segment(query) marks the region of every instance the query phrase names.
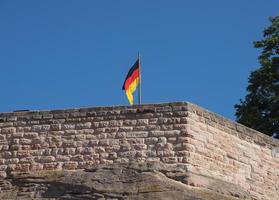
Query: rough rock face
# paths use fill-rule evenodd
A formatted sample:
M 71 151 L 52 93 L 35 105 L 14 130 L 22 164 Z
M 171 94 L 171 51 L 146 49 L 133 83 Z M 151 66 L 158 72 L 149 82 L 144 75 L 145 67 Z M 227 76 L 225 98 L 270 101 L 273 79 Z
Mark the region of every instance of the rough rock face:
M 0 185 L 2 189 L 0 192 L 0 199 L 44 199 L 82 200 L 89 199 L 110 200 L 139 199 L 158 199 L 162 200 L 166 199 L 197 200 L 222 200 L 249 199 L 248 194 L 239 187 L 230 183 L 211 179 L 197 175 L 189 173 L 183 167 L 167 165 L 159 162 L 152 163 L 133 163 L 106 165 L 102 165 L 83 171 L 48 171 L 25 173 L 12 173 L 5 179 L 0 181 Z M 199 182 L 199 184 L 191 185 L 193 179 L 198 179 L 195 183 Z

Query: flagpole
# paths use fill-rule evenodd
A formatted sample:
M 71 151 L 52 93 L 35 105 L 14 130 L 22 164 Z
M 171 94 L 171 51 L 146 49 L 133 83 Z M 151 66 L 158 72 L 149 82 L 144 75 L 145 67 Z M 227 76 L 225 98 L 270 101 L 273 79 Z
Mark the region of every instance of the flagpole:
M 139 68 L 139 81 L 138 96 L 138 102 L 140 106 L 141 104 L 141 64 L 140 53 L 138 53 Z

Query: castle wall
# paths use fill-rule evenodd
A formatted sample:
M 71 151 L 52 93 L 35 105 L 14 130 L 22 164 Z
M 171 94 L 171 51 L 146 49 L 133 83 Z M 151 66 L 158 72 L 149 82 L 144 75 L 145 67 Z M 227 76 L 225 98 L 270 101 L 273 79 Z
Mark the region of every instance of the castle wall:
M 263 134 L 239 124 L 230 121 L 224 118 L 192 104 L 188 104 L 189 114 L 187 118 L 187 135 L 185 139 L 188 147 L 187 162 L 192 166 L 191 171 L 196 173 L 230 182 L 240 186 L 250 193 L 251 196 L 256 199 L 279 199 L 279 142 Z
M 109 107 L 46 111 L 13 113 L 0 114 L 0 122 L 1 132 L 0 139 L 0 150 L 1 154 L 0 164 L 1 176 L 5 177 L 7 172 L 12 171 L 47 170 L 68 170 L 83 169 L 92 165 L 116 162 L 127 162 L 131 160 L 142 161 L 155 161 L 159 160 L 166 163 L 183 163 L 183 157 L 176 155 L 175 146 L 184 133 L 187 113 L 183 105 L 179 106 L 164 104 L 162 105 L 150 105 L 138 107 Z
M 174 164 L 186 168 L 189 172 L 239 185 L 250 193 L 255 199 L 279 199 L 279 142 L 268 137 L 258 132 L 233 122 L 190 103 L 174 103 L 134 106 L 130 107 L 107 107 L 44 111 L 5 113 L 0 114 L 0 177 L 5 178 L 10 172 L 17 171 L 50 170 L 71 170 L 84 169 L 94 165 L 117 162 L 142 161 L 161 161 L 168 164 Z M 198 186 L 204 184 L 197 180 L 189 178 L 186 183 Z

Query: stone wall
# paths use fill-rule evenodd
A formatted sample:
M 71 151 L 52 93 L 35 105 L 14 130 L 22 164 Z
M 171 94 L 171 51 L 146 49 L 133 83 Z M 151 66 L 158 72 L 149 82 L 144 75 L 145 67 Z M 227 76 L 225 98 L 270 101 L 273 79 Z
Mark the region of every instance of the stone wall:
M 12 172 L 18 171 L 51 170 L 72 170 L 83 169 L 100 164 L 135 161 L 160 161 L 168 164 L 187 168 L 190 174 L 184 182 L 190 185 L 201 187 L 209 187 L 211 179 L 216 179 L 239 185 L 255 199 L 279 199 L 279 142 L 268 137 L 254 130 L 233 122 L 190 103 L 180 102 L 172 103 L 126 107 L 107 107 L 44 111 L 5 113 L 0 114 L 0 175 L 3 179 Z
M 195 105 L 188 103 L 187 132 L 186 142 L 188 147 L 187 152 L 187 163 L 191 164 L 191 171 L 201 174 L 230 182 L 239 185 L 249 192 L 252 197 L 256 199 L 279 199 L 279 141 L 271 138 L 261 133 L 237 123 L 232 122 L 222 117 L 208 111 Z

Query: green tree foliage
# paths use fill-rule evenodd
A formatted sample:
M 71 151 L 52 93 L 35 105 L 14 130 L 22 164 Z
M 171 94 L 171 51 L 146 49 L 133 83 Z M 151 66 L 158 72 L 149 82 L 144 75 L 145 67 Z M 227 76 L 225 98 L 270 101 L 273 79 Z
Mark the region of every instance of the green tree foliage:
M 247 88 L 247 94 L 244 100 L 241 99 L 239 104 L 235 104 L 237 121 L 247 126 L 274 137 L 279 138 L 279 16 L 271 18 L 270 17 L 271 25 L 264 30 L 264 36 L 263 40 L 258 41 L 254 42 L 254 47 L 262 49 L 261 55 L 258 57 L 261 67 L 250 74 L 248 87 Z

